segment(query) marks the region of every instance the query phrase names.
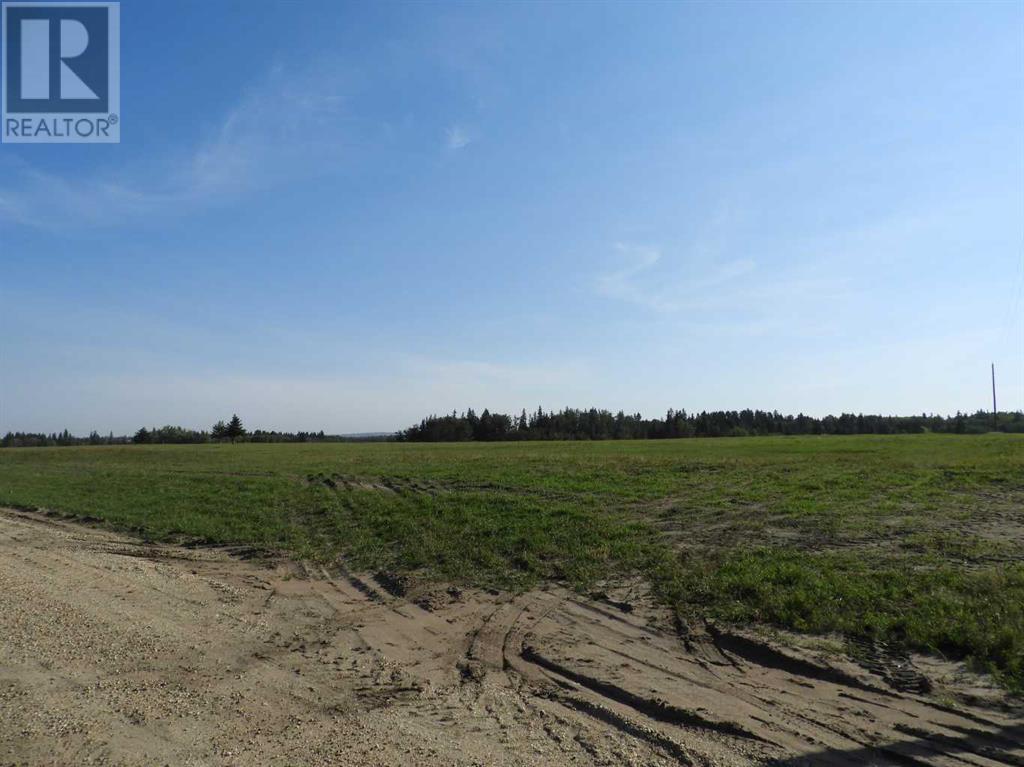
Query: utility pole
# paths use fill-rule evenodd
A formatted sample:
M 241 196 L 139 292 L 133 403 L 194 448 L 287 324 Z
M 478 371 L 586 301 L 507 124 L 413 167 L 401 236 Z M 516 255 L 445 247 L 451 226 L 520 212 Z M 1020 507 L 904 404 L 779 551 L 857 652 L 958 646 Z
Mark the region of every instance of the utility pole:
M 993 426 L 994 430 L 998 430 L 998 414 L 996 396 L 996 390 L 994 366 L 994 361 L 991 365 L 992 393 L 993 411 Z

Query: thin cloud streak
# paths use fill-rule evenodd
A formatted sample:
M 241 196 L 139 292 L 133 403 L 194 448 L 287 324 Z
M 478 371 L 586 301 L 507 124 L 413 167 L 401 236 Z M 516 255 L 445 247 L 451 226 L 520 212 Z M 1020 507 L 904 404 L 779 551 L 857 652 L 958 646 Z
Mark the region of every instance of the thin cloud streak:
M 202 206 L 229 201 L 247 193 L 278 184 L 329 173 L 340 166 L 347 154 L 343 125 L 346 83 L 342 74 L 319 71 L 292 74 L 279 67 L 243 95 L 207 139 L 186 153 L 185 159 L 163 158 L 168 170 L 152 182 L 144 177 L 153 174 L 140 168 L 131 169 L 124 177 L 80 181 L 38 170 L 24 161 L 8 158 L 0 184 L 0 222 L 54 230 L 122 225 L 138 218 L 181 213 Z
M 630 263 L 618 270 L 598 275 L 595 283 L 596 293 L 604 297 L 632 303 L 658 313 L 672 313 L 691 306 L 701 293 L 739 280 L 754 270 L 757 264 L 751 259 L 741 259 L 720 264 L 703 274 L 689 279 L 672 279 L 666 283 L 664 275 L 659 276 L 657 268 L 662 262 L 662 254 L 659 248 L 615 242 L 615 249 Z

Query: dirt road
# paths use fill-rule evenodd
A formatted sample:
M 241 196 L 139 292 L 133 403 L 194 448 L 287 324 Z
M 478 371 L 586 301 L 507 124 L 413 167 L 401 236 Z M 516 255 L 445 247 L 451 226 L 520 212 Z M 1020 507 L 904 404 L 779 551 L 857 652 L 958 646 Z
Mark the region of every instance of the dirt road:
M 1024 717 L 990 688 L 944 664 L 902 659 L 873 647 L 864 651 L 878 675 L 823 653 L 712 630 L 681 630 L 641 599 L 589 600 L 556 588 L 517 596 L 439 588 L 406 591 L 395 579 L 257 557 L 246 551 L 144 544 L 115 534 L 26 512 L 0 511 L 0 764 L 59 765 L 749 765 L 1024 765 Z M 928 694 L 929 677 L 940 686 Z

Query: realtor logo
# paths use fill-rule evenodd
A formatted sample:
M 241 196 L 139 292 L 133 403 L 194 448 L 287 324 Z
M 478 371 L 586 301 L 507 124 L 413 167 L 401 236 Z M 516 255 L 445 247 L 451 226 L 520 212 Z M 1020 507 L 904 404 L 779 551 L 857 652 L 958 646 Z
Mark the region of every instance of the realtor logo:
M 119 3 L 115 2 L 3 2 L 2 9 L 3 69 L 2 84 L 2 138 L 3 143 L 116 143 L 120 141 L 120 46 Z

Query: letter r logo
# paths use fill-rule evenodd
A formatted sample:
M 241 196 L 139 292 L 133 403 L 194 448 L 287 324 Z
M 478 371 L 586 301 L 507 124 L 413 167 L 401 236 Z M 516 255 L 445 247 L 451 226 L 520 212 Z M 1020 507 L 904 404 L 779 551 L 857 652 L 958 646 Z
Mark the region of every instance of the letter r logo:
M 105 113 L 109 111 L 110 79 L 110 4 L 8 3 L 4 5 L 6 113 L 60 114 Z
M 51 65 L 50 28 L 52 21 L 45 19 L 22 19 L 21 24 L 21 99 L 50 99 L 50 77 Z M 98 95 L 76 74 L 70 61 L 84 54 L 89 44 L 89 32 L 82 22 L 74 19 L 60 19 L 59 56 L 57 62 L 60 69 L 58 99 L 99 99 Z
M 120 3 L 114 0 L 0 0 L 0 143 L 119 143 L 121 136 L 120 89 Z

